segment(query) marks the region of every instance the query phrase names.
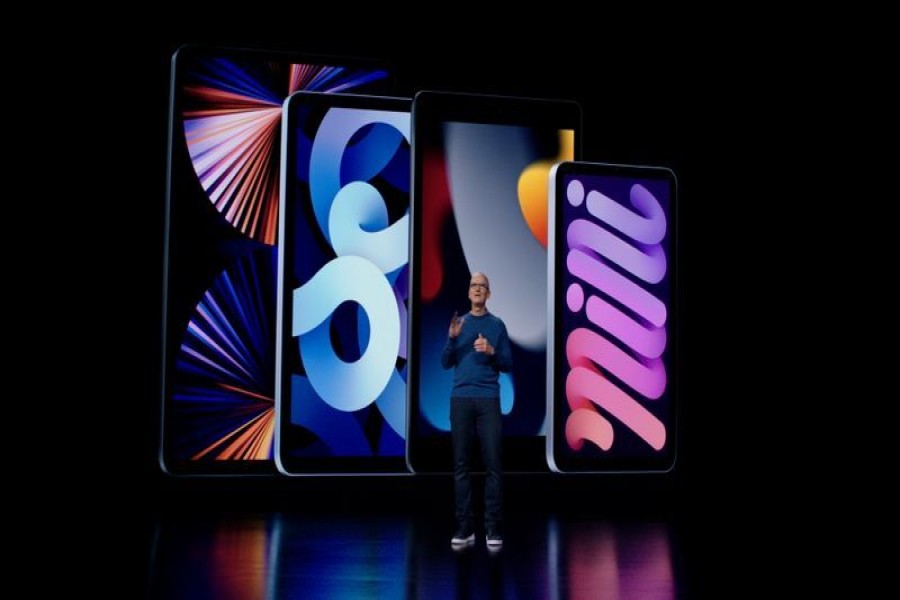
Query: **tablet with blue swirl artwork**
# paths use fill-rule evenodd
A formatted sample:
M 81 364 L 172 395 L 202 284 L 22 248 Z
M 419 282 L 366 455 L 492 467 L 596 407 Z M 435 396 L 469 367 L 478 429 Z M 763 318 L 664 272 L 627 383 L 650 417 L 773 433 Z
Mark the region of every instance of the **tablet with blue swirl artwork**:
M 410 156 L 410 99 L 297 92 L 284 104 L 283 153 L 278 308 L 276 462 L 279 471 L 287 475 L 404 473 L 405 467 L 408 279 Z

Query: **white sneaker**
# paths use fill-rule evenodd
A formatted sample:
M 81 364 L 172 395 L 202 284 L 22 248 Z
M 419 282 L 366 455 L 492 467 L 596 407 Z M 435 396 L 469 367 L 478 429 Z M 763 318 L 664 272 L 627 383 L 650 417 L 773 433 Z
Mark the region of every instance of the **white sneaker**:
M 462 545 L 474 544 L 475 538 L 475 533 L 470 529 L 460 527 L 451 540 L 451 545 L 457 546 Z

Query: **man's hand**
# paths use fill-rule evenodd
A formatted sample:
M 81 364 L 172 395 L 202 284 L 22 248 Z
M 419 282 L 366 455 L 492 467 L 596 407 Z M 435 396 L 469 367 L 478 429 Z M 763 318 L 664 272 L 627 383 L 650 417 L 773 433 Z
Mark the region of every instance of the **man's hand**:
M 491 356 L 494 354 L 494 349 L 485 337 L 479 332 L 477 339 L 474 343 L 474 348 L 476 352 L 483 352 Z
M 449 330 L 449 338 L 454 339 L 460 334 L 461 328 L 465 318 L 458 316 L 458 312 L 454 312 L 450 325 Z

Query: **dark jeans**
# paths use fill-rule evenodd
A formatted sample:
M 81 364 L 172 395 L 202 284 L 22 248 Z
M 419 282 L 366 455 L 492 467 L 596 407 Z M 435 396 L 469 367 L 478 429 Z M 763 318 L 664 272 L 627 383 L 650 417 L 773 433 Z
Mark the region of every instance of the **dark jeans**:
M 454 458 L 454 469 L 456 516 L 460 524 L 471 527 L 473 523 L 471 466 L 475 436 L 479 439 L 484 465 L 486 470 L 485 489 L 485 527 L 489 529 L 499 525 L 502 518 L 502 444 L 501 415 L 499 398 L 468 398 L 452 397 L 450 413 L 451 433 Z

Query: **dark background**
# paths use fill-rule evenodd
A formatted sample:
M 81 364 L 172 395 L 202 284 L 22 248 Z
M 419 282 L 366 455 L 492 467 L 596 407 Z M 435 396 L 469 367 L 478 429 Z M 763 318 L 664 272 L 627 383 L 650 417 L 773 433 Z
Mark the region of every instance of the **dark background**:
M 716 388 L 722 377 L 715 367 L 714 344 L 709 338 L 715 327 L 719 298 L 703 297 L 714 285 L 707 278 L 714 262 L 706 250 L 716 248 L 716 218 L 709 220 L 704 211 L 727 216 L 726 198 L 715 198 L 702 157 L 712 152 L 697 140 L 710 133 L 704 126 L 705 94 L 687 55 L 682 57 L 675 40 L 655 39 L 658 54 L 642 57 L 615 42 L 573 45 L 549 37 L 542 43 L 512 41 L 482 32 L 467 32 L 465 44 L 414 33 L 406 46 L 378 36 L 335 36 L 322 33 L 233 35 L 172 31 L 139 48 L 148 86 L 139 104 L 147 142 L 140 162 L 146 173 L 140 194 L 140 227 L 128 231 L 131 242 L 141 247 L 139 277 L 142 317 L 140 338 L 151 341 L 144 354 L 140 404 L 144 410 L 143 481 L 153 492 L 177 488 L 181 485 L 159 475 L 155 457 L 158 432 L 158 370 L 168 97 L 171 53 L 182 43 L 199 43 L 373 58 L 387 61 L 395 67 L 396 95 L 411 96 L 420 89 L 438 89 L 496 94 L 573 99 L 581 103 L 583 114 L 582 150 L 585 160 L 667 166 L 675 171 L 679 185 L 679 263 L 678 267 L 680 344 L 680 430 L 677 466 L 672 475 L 647 477 L 553 478 L 548 488 L 584 481 L 598 488 L 624 489 L 650 481 L 663 486 L 666 498 L 675 499 L 703 482 L 704 443 L 712 441 L 721 402 L 717 397 L 728 385 Z M 318 480 L 315 485 L 336 485 Z
M 110 91 L 87 99 L 93 110 L 77 124 L 99 149 L 93 166 L 108 175 L 109 185 L 91 194 L 92 224 L 78 241 L 87 261 L 100 268 L 80 285 L 101 291 L 86 301 L 89 326 L 82 335 L 86 345 L 103 343 L 102 362 L 90 358 L 80 375 L 97 395 L 87 425 L 103 433 L 87 442 L 86 453 L 98 462 L 81 475 L 84 486 L 104 490 L 94 496 L 73 485 L 74 496 L 97 508 L 137 549 L 129 566 L 139 575 L 153 523 L 160 513 L 179 511 L 232 512 L 282 510 L 364 514 L 421 512 L 432 516 L 436 535 L 449 535 L 453 527 L 451 477 L 176 479 L 162 475 L 157 464 L 162 268 L 170 56 L 183 42 L 383 59 L 395 65 L 397 95 L 410 96 L 423 89 L 575 99 L 583 110 L 583 159 L 670 167 L 678 176 L 679 437 L 675 470 L 667 475 L 507 476 L 506 508 L 509 521 L 557 511 L 616 519 L 663 519 L 673 522 L 685 553 L 687 576 L 696 581 L 709 565 L 722 560 L 721 543 L 737 538 L 764 487 L 750 465 L 757 460 L 748 432 L 766 433 L 754 407 L 754 383 L 743 376 L 747 360 L 745 307 L 757 291 L 747 288 L 748 262 L 742 249 L 756 221 L 754 208 L 738 200 L 742 179 L 732 151 L 744 126 L 731 83 L 746 72 L 723 73 L 719 67 L 727 57 L 711 57 L 714 48 L 695 39 L 689 44 L 665 24 L 649 29 L 631 19 L 598 20 L 573 30 L 547 24 L 545 31 L 518 31 L 510 24 L 465 20 L 445 24 L 445 33 L 431 32 L 429 23 L 352 33 L 316 20 L 292 28 L 272 14 L 272 24 L 189 25 L 174 20 L 150 33 L 120 31 L 83 44 L 95 67 L 80 86 Z

